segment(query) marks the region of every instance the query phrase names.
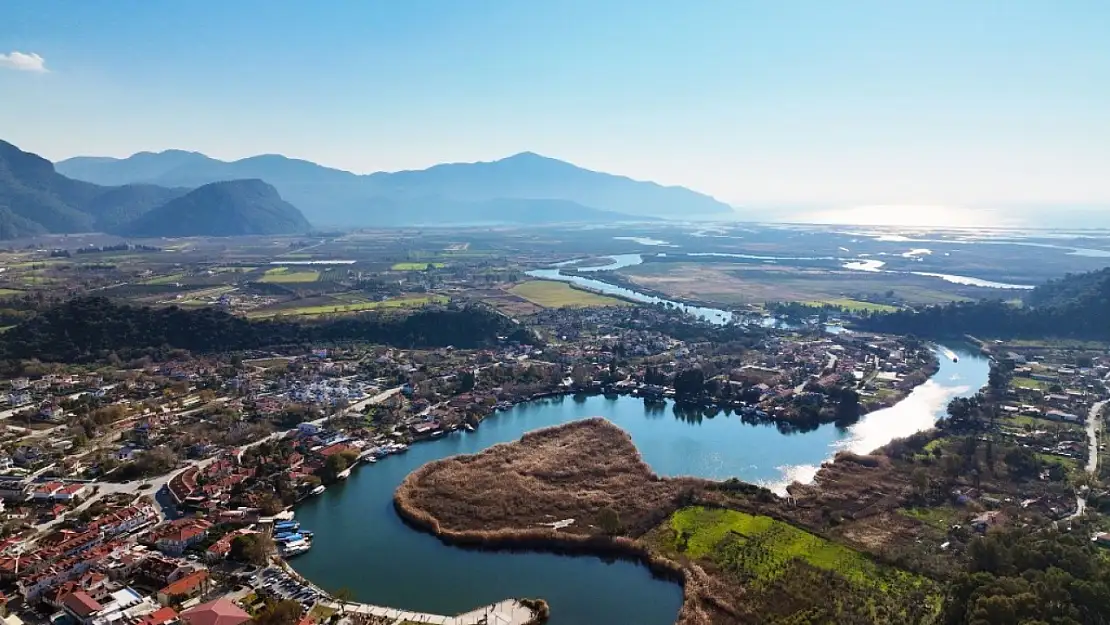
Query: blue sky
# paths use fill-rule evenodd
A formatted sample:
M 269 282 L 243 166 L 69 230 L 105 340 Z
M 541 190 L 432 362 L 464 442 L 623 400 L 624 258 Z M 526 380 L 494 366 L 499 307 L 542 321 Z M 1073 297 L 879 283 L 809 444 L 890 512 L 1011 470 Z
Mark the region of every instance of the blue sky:
M 1110 3 L 1096 0 L 1028 1 L 679 0 L 429 0 L 322 2 L 193 0 L 171 3 L 125 0 L 107 1 L 4 2 L 0 34 L 0 137 L 55 160 L 79 154 L 127 155 L 139 150 L 190 149 L 227 159 L 272 151 L 358 172 L 425 167 L 438 162 L 490 160 L 527 149 L 605 171 L 696 188 L 733 203 L 766 203 L 979 205 L 1018 202 L 1110 202 Z

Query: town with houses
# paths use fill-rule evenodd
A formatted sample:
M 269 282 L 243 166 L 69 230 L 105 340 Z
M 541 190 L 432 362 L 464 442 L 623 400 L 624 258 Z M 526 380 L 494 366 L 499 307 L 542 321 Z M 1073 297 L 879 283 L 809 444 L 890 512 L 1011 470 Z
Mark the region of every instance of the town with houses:
M 6 624 L 61 622 L 83 625 L 239 625 L 257 617 L 271 598 L 298 602 L 303 622 L 402 623 L 404 614 L 366 608 L 349 614 L 343 601 L 299 577 L 285 562 L 312 548 L 313 533 L 295 519 L 297 503 L 426 439 L 465 435 L 498 410 L 538 397 L 584 393 L 629 394 L 650 402 L 672 397 L 709 417 L 723 411 L 790 429 L 843 420 L 838 408 L 851 393 L 864 413 L 895 404 L 936 370 L 938 358 L 956 357 L 916 340 L 868 334 L 765 329 L 737 333 L 734 340 L 681 339 L 665 332 L 652 309 L 549 309 L 531 320 L 543 347 L 504 341 L 498 348 L 409 350 L 377 346 L 330 347 L 295 354 L 255 353 L 124 363 L 112 368 L 41 367 L 7 381 L 0 444 L 0 521 L 0 604 Z M 1060 471 L 1077 470 L 1088 460 L 1088 415 L 1103 397 L 1110 361 L 1098 355 L 1056 360 L 1056 350 L 984 345 L 1009 372 L 996 434 L 1017 441 L 1042 457 L 1057 459 Z M 1074 513 L 1075 501 L 1046 498 L 1045 505 L 1062 518 Z M 1001 514 L 988 512 L 973 521 L 980 528 L 1002 522 Z M 963 492 L 959 498 L 987 498 L 981 493 Z

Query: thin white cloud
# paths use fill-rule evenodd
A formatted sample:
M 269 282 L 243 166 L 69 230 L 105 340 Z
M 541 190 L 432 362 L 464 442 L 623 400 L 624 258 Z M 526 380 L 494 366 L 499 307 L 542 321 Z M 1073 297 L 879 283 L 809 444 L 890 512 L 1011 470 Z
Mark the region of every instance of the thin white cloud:
M 0 68 L 31 72 L 44 73 L 48 71 L 45 65 L 45 59 L 37 53 L 23 53 L 18 51 L 14 51 L 8 54 L 0 54 Z

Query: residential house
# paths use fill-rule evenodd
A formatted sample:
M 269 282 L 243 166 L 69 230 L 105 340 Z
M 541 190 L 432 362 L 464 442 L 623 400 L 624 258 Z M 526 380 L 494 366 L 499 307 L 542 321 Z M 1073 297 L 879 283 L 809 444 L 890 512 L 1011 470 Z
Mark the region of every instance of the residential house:
M 204 519 L 182 519 L 169 523 L 156 531 L 152 539 L 156 547 L 161 551 L 168 554 L 179 555 L 184 552 L 186 548 L 206 538 L 208 531 L 212 524 Z
M 78 623 L 82 625 L 89 625 L 98 614 L 103 610 L 103 606 L 84 591 L 78 591 L 64 597 L 61 602 L 63 611 Z
M 182 603 L 187 600 L 204 594 L 209 584 L 209 572 L 205 569 L 201 569 L 168 584 L 157 592 L 157 601 L 164 606 Z
M 85 496 L 89 491 L 89 486 L 84 483 L 74 483 L 66 486 L 54 493 L 53 498 L 56 501 L 61 501 L 66 502 L 75 500 Z
M 145 616 L 133 625 L 172 625 L 178 621 L 178 613 L 172 608 L 167 606 L 159 609 Z
M 65 485 L 60 482 L 50 481 L 38 485 L 34 490 L 33 495 L 33 499 L 38 502 L 54 501 L 56 495 L 64 489 Z
M 231 601 L 222 598 L 215 601 L 196 606 L 181 613 L 180 618 L 187 625 L 242 625 L 251 620 L 251 616 Z

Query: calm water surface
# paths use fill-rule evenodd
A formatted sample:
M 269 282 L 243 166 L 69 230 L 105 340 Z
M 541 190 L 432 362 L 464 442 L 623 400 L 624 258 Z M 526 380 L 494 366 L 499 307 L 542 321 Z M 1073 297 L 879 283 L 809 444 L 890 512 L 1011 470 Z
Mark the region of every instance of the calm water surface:
M 941 355 L 941 370 L 896 407 L 870 414 L 847 431 L 829 425 L 805 434 L 784 434 L 773 426 L 745 424 L 738 416 L 695 417 L 668 405 L 649 409 L 637 398 L 569 397 L 523 404 L 487 419 L 475 433 L 456 433 L 434 442 L 415 444 L 407 454 L 387 458 L 371 466 L 359 467 L 348 481 L 297 508 L 297 519 L 316 533 L 313 550 L 291 561 L 299 572 L 329 590 L 348 586 L 360 601 L 442 614 L 454 614 L 509 597 L 543 597 L 552 604 L 552 625 L 673 624 L 682 599 L 679 586 L 652 578 L 646 569 L 632 563 L 534 553 L 480 552 L 445 546 L 432 536 L 405 527 L 392 508 L 391 494 L 407 474 L 428 461 L 456 454 L 474 453 L 496 443 L 516 440 L 527 431 L 591 416 L 603 416 L 629 432 L 642 455 L 658 474 L 693 475 L 717 479 L 735 477 L 776 487 L 788 479 L 811 479 L 820 463 L 842 448 L 864 453 L 893 439 L 930 427 L 952 397 L 972 394 L 987 382 L 988 361 L 969 350 L 950 346 L 960 357 L 956 363 Z

